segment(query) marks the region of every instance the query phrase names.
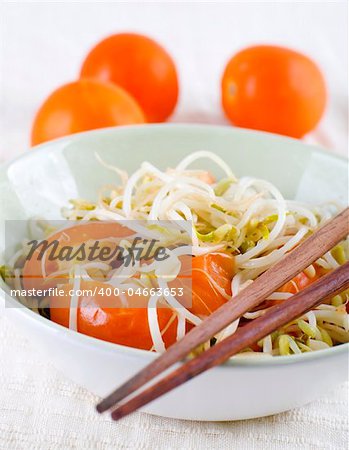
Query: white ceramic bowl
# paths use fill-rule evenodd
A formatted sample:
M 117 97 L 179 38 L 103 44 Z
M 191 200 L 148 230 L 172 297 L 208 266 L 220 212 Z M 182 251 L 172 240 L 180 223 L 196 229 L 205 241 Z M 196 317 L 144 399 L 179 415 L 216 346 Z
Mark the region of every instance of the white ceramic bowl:
M 276 184 L 286 197 L 313 202 L 319 202 L 332 199 L 347 203 L 347 165 L 346 161 L 297 141 L 274 135 L 224 127 L 193 125 L 148 125 L 133 127 L 123 127 L 80 134 L 45 144 L 2 167 L 0 171 L 1 225 L 1 251 L 5 246 L 4 221 L 10 219 L 24 219 L 39 215 L 51 219 L 60 218 L 60 208 L 74 197 L 95 198 L 98 187 L 112 180 L 113 174 L 96 163 L 94 155 L 95 150 L 107 161 L 133 171 L 145 158 L 161 167 L 171 166 L 189 152 L 201 149 L 214 151 L 227 161 L 238 176 L 243 174 L 262 177 Z M 297 355 L 253 360 L 237 356 L 224 365 L 210 370 L 148 405 L 142 410 L 154 414 L 184 419 L 205 420 L 234 420 L 265 416 L 288 410 L 311 401 L 348 377 L 348 344 L 325 350 Z M 100 396 L 104 396 L 155 358 L 156 354 L 105 342 L 80 334 L 60 326 L 22 307 L 5 293 L 6 287 L 2 284 L 2 297 L 6 299 L 5 313 L 23 332 L 43 355 L 68 377 Z

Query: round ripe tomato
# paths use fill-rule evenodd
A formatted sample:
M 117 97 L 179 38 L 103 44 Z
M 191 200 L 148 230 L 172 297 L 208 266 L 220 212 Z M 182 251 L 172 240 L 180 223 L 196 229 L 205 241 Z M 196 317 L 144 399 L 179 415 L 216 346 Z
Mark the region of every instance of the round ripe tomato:
M 192 306 L 188 309 L 194 314 L 203 317 L 209 315 L 227 301 L 228 297 L 232 295 L 231 288 L 231 283 L 234 273 L 234 258 L 230 254 L 224 253 L 212 253 L 192 258 Z
M 131 235 L 133 232 L 127 228 L 122 226 L 116 222 L 105 222 L 91 221 L 93 222 L 84 223 L 68 228 L 59 231 L 47 238 L 48 255 L 52 248 L 50 245 L 57 241 L 60 243 L 54 253 L 58 255 L 60 249 L 65 246 L 76 247 L 90 240 L 95 241 L 111 237 L 123 238 Z M 45 257 L 43 265 L 40 253 L 43 247 L 39 246 L 33 253 L 29 259 L 27 259 L 23 267 L 22 282 L 25 290 L 34 289 L 48 289 L 66 281 L 68 276 L 61 275 L 56 277 L 46 278 L 43 273 L 44 268 L 46 276 L 62 270 L 60 266 L 61 262 L 56 259 Z M 71 262 L 63 261 L 67 268 L 77 263 L 73 260 Z
M 103 40 L 94 47 L 86 57 L 81 70 L 81 78 L 92 78 L 104 81 L 110 81 L 122 87 L 136 99 L 144 111 L 148 122 L 163 122 L 171 115 L 176 105 L 178 96 L 178 79 L 175 65 L 170 55 L 156 42 L 148 37 L 137 34 L 123 33 L 110 36 Z
M 108 288 L 113 289 L 113 287 L 105 283 L 86 281 L 82 281 L 79 288 L 83 294 L 79 298 L 77 314 L 77 331 L 84 334 L 100 339 L 118 344 L 142 349 L 149 350 L 154 346 L 149 329 L 147 307 L 123 307 L 119 298 L 114 296 L 106 296 L 102 294 Z M 69 292 L 72 288 L 71 284 L 67 284 L 63 288 L 65 296 L 50 297 L 50 320 L 69 328 L 70 300 Z M 157 310 L 159 326 L 162 332 L 167 326 L 167 330 L 163 332 L 162 337 L 166 347 L 168 347 L 176 341 L 177 327 L 177 318 L 169 324 L 172 319 L 174 313 L 168 308 L 161 307 Z M 98 293 L 94 296 L 87 291 L 94 292 L 96 287 Z
M 81 80 L 64 85 L 50 95 L 42 105 L 37 113 L 33 124 L 31 140 L 33 146 L 49 140 L 75 133 L 94 129 L 120 125 L 145 123 L 144 116 L 139 106 L 131 96 L 121 88 L 110 83 L 104 83 L 92 80 Z
M 231 122 L 238 126 L 272 132 L 299 138 L 315 128 L 324 112 L 326 101 L 326 88 L 324 79 L 317 65 L 305 55 L 289 49 L 275 46 L 254 46 L 241 51 L 231 58 L 225 69 L 222 80 L 222 104 L 226 115 Z

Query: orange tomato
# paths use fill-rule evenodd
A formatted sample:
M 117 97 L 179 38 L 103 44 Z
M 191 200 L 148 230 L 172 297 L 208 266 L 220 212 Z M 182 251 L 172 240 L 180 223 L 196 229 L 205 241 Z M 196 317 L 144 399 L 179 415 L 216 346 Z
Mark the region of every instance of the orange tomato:
M 192 306 L 188 309 L 193 313 L 202 317 L 209 315 L 227 301 L 232 294 L 231 289 L 231 283 L 234 273 L 234 258 L 229 254 L 223 253 L 212 253 L 194 257 L 192 261 Z
M 123 89 L 110 83 L 104 83 L 92 80 L 81 80 L 61 86 L 47 98 L 38 111 L 33 124 L 31 140 L 33 146 L 49 140 L 75 133 L 100 128 L 121 125 L 145 123 L 145 119 L 142 111 L 134 99 Z
M 123 238 L 134 233 L 127 228 L 122 226 L 116 222 L 93 222 L 84 223 L 61 230 L 47 238 L 47 247 L 57 241 L 61 244 L 57 246 L 56 254 L 58 254 L 61 248 L 65 246 L 75 247 L 90 240 L 93 241 L 110 237 Z M 56 285 L 67 281 L 67 276 L 60 275 L 60 276 L 49 278 L 46 277 L 62 269 L 60 263 L 57 259 L 47 258 L 39 258 L 43 246 L 39 246 L 33 253 L 30 258 L 25 261 L 22 274 L 22 282 L 25 290 L 34 289 L 47 289 Z M 73 266 L 76 262 L 74 260 L 67 264 L 67 268 Z M 48 252 L 50 252 L 52 247 L 48 247 Z M 42 273 L 44 268 L 46 276 Z M 44 264 L 42 263 L 42 259 L 44 259 Z
M 82 333 L 93 337 L 120 344 L 149 350 L 153 345 L 148 323 L 147 298 L 138 296 L 128 297 L 129 307 L 125 308 L 120 299 L 116 296 L 103 295 L 98 289 L 114 289 L 105 281 L 86 281 L 82 280 L 78 289 L 86 291 L 79 296 L 77 316 L 77 330 Z M 184 287 L 187 291 L 187 295 L 192 295 L 192 305 L 188 308 L 192 313 L 203 317 L 207 316 L 228 300 L 231 293 L 231 282 L 234 272 L 234 258 L 230 254 L 217 252 L 201 256 L 182 258 L 184 280 L 180 280 L 178 285 L 169 283 L 170 287 Z M 50 296 L 50 312 L 51 320 L 69 328 L 70 300 L 69 290 L 73 288 L 67 276 L 62 275 L 53 277 L 53 273 L 62 269 L 61 262 L 47 258 L 43 263 L 39 258 L 40 246 L 24 264 L 22 282 L 25 289 L 48 289 L 57 286 L 64 291 L 64 296 Z M 46 239 L 48 245 L 54 241 L 59 242 L 56 254 L 63 248 L 67 246 L 75 248 L 86 242 L 112 237 L 123 238 L 134 233 L 128 229 L 115 222 L 90 222 L 80 224 L 58 231 Z M 178 320 L 173 316 L 174 312 L 167 308 L 162 307 L 157 310 L 160 329 L 163 333 L 164 342 L 167 347 L 176 341 Z M 77 262 L 73 259 L 69 263 L 64 262 L 66 271 Z M 192 276 L 191 290 L 186 282 L 190 271 Z M 186 323 L 187 331 L 191 328 L 192 324 Z M 90 289 L 90 293 L 85 292 Z
M 315 265 L 315 274 L 313 277 L 309 277 L 304 271 L 301 272 L 283 286 L 281 287 L 279 291 L 294 294 L 304 289 L 316 281 L 328 272 L 327 270 Z
M 279 292 L 295 294 L 304 289 L 316 281 L 321 277 L 329 271 L 320 267 L 321 266 L 314 265 L 315 273 L 314 277 L 310 277 L 303 271 L 297 275 L 291 280 L 282 286 L 278 291 Z M 264 307 L 262 308 L 273 306 L 283 302 L 283 300 L 266 300 L 257 308 Z
M 225 114 L 232 123 L 238 126 L 272 132 L 299 138 L 315 128 L 323 114 L 326 102 L 326 88 L 324 79 L 317 65 L 306 56 L 290 49 L 274 46 L 264 46 L 247 47 L 231 58 L 225 69 L 222 80 L 222 104 Z
M 155 41 L 145 36 L 129 33 L 124 33 L 111 36 L 103 40 L 94 47 L 87 56 L 82 66 L 80 78 L 92 78 L 104 81 L 110 81 L 120 86 L 130 93 L 138 102 L 145 113 L 148 122 L 163 122 L 171 115 L 176 105 L 178 96 L 178 79 L 175 65 L 170 55 Z
M 107 341 L 127 346 L 148 350 L 152 348 L 153 344 L 148 323 L 148 315 L 146 307 L 123 307 L 119 298 L 114 296 L 106 296 L 102 294 L 102 289 L 113 288 L 113 287 L 105 283 L 86 281 L 82 281 L 79 288 L 82 294 L 79 298 L 77 313 L 77 331 L 86 335 Z M 69 292 L 72 288 L 72 284 L 68 284 L 63 287 L 65 296 L 50 297 L 50 316 L 51 320 L 65 327 L 69 327 L 70 301 L 70 297 Z M 158 321 L 164 343 L 167 348 L 176 341 L 177 327 L 177 318 L 173 319 L 174 312 L 167 308 L 162 307 L 157 309 Z M 89 290 L 93 292 L 97 288 L 97 294 L 93 295 L 88 292 Z

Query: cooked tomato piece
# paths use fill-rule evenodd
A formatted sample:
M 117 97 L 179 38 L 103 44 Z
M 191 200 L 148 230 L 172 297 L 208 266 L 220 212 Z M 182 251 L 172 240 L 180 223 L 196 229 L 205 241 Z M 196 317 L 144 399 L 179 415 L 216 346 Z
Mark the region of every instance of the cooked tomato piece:
M 232 294 L 231 289 L 231 283 L 234 273 L 234 257 L 228 253 L 220 252 L 193 257 L 192 262 L 192 306 L 189 308 L 192 313 L 202 317 L 210 315 L 214 311 L 227 301 Z
M 304 271 L 301 272 L 297 275 L 291 280 L 283 286 L 281 287 L 279 291 L 289 293 L 295 294 L 300 291 L 304 289 L 313 283 L 328 272 L 324 269 L 319 266 L 315 265 L 314 264 L 315 274 L 313 277 L 308 276 Z
M 60 242 L 54 254 L 58 254 L 59 250 L 65 246 L 76 247 L 88 241 L 94 241 L 110 237 L 123 238 L 132 234 L 133 232 L 116 222 L 107 222 L 91 221 L 91 222 L 79 224 L 75 226 L 61 230 L 47 238 L 47 247 L 55 241 Z M 44 246 L 39 246 L 25 263 L 23 270 L 23 283 L 24 289 L 47 289 L 54 286 L 58 283 L 64 282 L 68 275 L 60 275 L 55 278 L 47 278 L 49 275 L 62 270 L 61 263 L 58 259 L 54 260 L 44 255 L 42 259 L 39 254 Z M 69 262 L 64 260 L 64 264 L 66 269 L 75 265 L 76 261 L 73 260 Z M 48 247 L 46 255 L 49 255 L 52 247 Z
M 106 288 L 113 290 L 113 286 L 103 283 L 92 281 L 81 281 L 79 289 L 82 295 L 79 297 L 77 315 L 77 331 L 84 334 L 100 339 L 122 345 L 148 350 L 153 347 L 153 342 L 150 334 L 146 304 L 146 299 L 136 296 L 132 298 L 130 307 L 125 307 L 119 298 L 114 295 L 106 295 Z M 73 288 L 72 284 L 67 284 L 62 288 L 66 296 L 55 296 L 50 299 L 50 315 L 52 321 L 69 328 L 70 305 L 71 297 L 68 292 Z M 159 307 L 157 311 L 159 325 L 166 348 L 176 342 L 177 326 L 177 319 L 174 312 L 170 309 L 165 307 Z

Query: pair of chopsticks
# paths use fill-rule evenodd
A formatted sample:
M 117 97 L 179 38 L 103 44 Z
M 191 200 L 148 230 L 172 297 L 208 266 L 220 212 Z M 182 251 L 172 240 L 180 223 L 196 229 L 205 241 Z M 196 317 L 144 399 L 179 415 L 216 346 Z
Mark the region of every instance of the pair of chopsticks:
M 233 334 L 193 359 L 186 361 L 176 369 L 140 392 L 132 396 L 137 391 L 174 364 L 180 362 L 195 348 L 209 339 L 245 313 L 258 305 L 267 297 L 331 249 L 349 234 L 349 208 L 347 208 L 318 230 L 276 264 L 269 269 L 230 301 L 224 304 L 198 326 L 194 328 L 178 342 L 171 346 L 168 350 L 109 395 L 97 405 L 97 411 L 101 413 L 113 408 L 111 415 L 114 420 L 118 420 L 210 368 L 222 363 L 235 354 L 268 335 L 277 329 L 297 318 L 324 301 L 349 287 L 349 261 L 318 280 L 302 291 L 272 308 L 261 317 L 240 328 Z

